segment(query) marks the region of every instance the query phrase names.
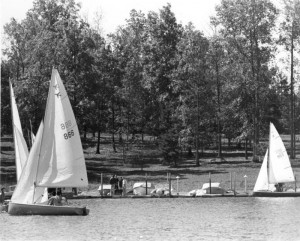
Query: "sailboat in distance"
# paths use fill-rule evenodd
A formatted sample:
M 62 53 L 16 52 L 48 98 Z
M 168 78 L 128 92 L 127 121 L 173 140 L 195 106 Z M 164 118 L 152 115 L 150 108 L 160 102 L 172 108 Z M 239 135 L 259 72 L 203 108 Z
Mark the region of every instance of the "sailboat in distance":
M 300 196 L 300 192 L 296 192 L 296 185 L 294 190 L 283 191 L 282 184 L 287 183 L 295 183 L 295 178 L 287 152 L 283 142 L 274 125 L 271 122 L 270 124 L 269 148 L 266 152 L 253 192 L 253 196 L 268 197 L 293 197 Z
M 52 72 L 47 101 L 44 119 L 41 124 L 37 133 L 36 138 L 30 151 L 29 156 L 14 193 L 9 204 L 8 213 L 12 215 L 87 215 L 90 211 L 85 207 L 75 206 L 52 206 L 45 204 L 45 199 L 44 190 L 47 186 L 49 188 L 76 187 L 86 187 L 88 184 L 87 174 L 84 156 L 79 133 L 75 117 L 67 94 L 57 70 L 53 68 Z

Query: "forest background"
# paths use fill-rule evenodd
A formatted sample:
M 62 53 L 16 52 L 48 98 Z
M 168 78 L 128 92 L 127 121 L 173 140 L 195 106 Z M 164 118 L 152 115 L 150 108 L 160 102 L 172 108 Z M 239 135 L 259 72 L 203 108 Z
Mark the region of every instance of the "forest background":
M 73 0 L 36 0 L 24 19 L 19 22 L 13 19 L 4 26 L 4 36 L 9 43 L 7 48 L 2 49 L 4 58 L 1 59 L 1 135 L 12 134 L 12 127 L 9 90 L 9 79 L 13 83 L 24 133 L 32 129 L 35 134 L 44 114 L 49 83 L 52 67 L 57 68 L 65 85 L 76 117 L 83 142 L 88 144 L 87 135 L 91 132 L 96 139 L 95 152 L 99 154 L 101 136 L 109 134 L 112 151 L 117 152 L 116 145 L 122 146 L 123 153 L 138 143 L 151 142 L 155 149 L 159 150 L 164 161 L 176 166 L 183 154 L 195 157 L 194 165 L 199 166 L 206 149 L 216 149 L 216 157 L 222 160 L 224 147 L 222 143 L 226 138 L 229 148 L 233 143 L 239 148 L 243 143 L 246 159 L 250 154 L 255 162 L 266 150 L 263 139 L 267 138 L 269 123 L 273 122 L 279 132 L 291 136 L 289 149 L 291 158 L 295 158 L 296 133 L 299 133 L 300 122 L 299 117 L 299 61 L 296 56 L 300 53 L 300 0 L 283 0 L 283 7 L 280 11 L 270 0 L 222 0 L 216 8 L 216 15 L 211 17 L 212 35 L 208 36 L 195 28 L 192 22 L 185 26 L 178 23 L 169 3 L 157 12 L 152 11 L 145 13 L 138 10 L 131 10 L 125 24 L 107 36 L 103 36 L 101 29 L 101 15 L 92 25 L 79 15 L 80 6 Z M 280 53 L 284 53 L 279 62 L 277 57 Z

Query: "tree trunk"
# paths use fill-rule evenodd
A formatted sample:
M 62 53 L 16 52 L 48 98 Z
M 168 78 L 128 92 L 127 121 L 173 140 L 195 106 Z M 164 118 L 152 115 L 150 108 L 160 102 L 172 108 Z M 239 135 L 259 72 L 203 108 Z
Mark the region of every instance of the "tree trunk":
M 85 124 L 84 129 L 84 141 L 86 141 L 87 137 L 87 128 Z
M 113 151 L 116 152 L 115 137 L 114 138 L 115 128 L 115 113 L 114 106 L 114 102 L 112 99 L 112 143 Z
M 98 130 L 98 134 L 97 143 L 97 147 L 96 154 L 100 154 L 100 130 Z
M 248 150 L 247 152 L 248 147 L 247 144 L 248 144 L 248 140 L 249 139 L 245 138 L 245 159 L 248 160 Z
M 196 166 L 200 166 L 199 155 L 199 117 L 200 113 L 199 108 L 199 91 L 197 91 L 197 116 L 196 131 Z
M 214 61 L 216 62 L 216 66 L 217 89 L 217 98 L 218 110 L 217 117 L 218 135 L 218 153 L 217 157 L 220 158 L 222 158 L 222 142 L 221 129 L 220 116 L 221 112 L 220 101 L 220 94 L 221 96 L 220 89 L 219 72 L 219 70 L 218 61 Z
M 291 123 L 291 143 L 290 158 L 293 159 L 295 158 L 295 135 L 294 110 L 294 80 L 293 71 L 294 67 L 293 54 L 294 49 L 293 32 L 293 26 L 292 24 L 292 28 L 291 45 L 291 80 L 290 93 L 291 109 L 290 113 Z

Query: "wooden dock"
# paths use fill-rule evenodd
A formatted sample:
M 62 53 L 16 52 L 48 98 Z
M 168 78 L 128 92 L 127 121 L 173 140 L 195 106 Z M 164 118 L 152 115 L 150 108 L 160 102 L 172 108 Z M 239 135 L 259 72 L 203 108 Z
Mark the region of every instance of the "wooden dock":
M 135 199 L 152 198 L 213 198 L 240 197 L 251 197 L 252 195 L 248 193 L 237 193 L 235 194 L 231 193 L 222 195 L 216 194 L 206 194 L 202 196 L 193 196 L 186 194 L 179 193 L 181 194 L 164 195 L 160 196 L 156 195 L 116 195 L 110 196 L 90 195 L 80 195 L 67 198 L 70 199 L 126 199 L 131 198 Z

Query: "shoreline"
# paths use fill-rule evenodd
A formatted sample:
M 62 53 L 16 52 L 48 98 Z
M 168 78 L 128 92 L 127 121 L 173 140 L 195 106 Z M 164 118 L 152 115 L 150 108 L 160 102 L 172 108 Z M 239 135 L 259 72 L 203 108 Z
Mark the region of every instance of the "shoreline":
M 136 163 L 131 161 L 137 157 L 133 156 L 136 150 L 128 151 L 125 164 L 122 158 L 123 153 L 119 147 L 115 153 L 111 147 L 111 143 L 107 142 L 101 145 L 100 154 L 95 154 L 96 147 L 91 144 L 84 149 L 87 170 L 88 174 L 89 184 L 87 188 L 79 189 L 81 192 L 93 193 L 97 192 L 101 182 L 101 172 L 103 176 L 103 184 L 108 184 L 110 176 L 114 174 L 127 180 L 128 190 L 131 189 L 135 182 L 145 182 L 147 176 L 147 182 L 155 184 L 167 183 L 167 173 L 171 173 L 172 187 L 177 193 L 177 181 L 176 177 L 178 177 L 178 192 L 188 192 L 197 189 L 201 189 L 203 184 L 209 182 L 209 172 L 211 177 L 211 182 L 219 182 L 221 187 L 226 190 L 233 190 L 234 185 L 237 193 L 245 193 L 245 180 L 246 182 L 246 192 L 252 192 L 254 186 L 262 163 L 258 163 L 250 161 L 251 157 L 247 160 L 235 151 L 231 151 L 231 156 L 225 157 L 226 161 L 219 162 L 215 161 L 210 157 L 200 158 L 200 166 L 196 167 L 194 158 L 185 157 L 182 161 L 178 161 L 177 167 L 166 165 L 158 160 L 157 150 L 144 148 L 144 152 L 140 159 L 144 163 Z M 13 138 L 10 136 L 5 136 L 1 138 L 1 185 L 7 187 L 16 183 L 15 171 Z M 296 178 L 300 180 L 300 162 L 296 159 L 291 162 Z M 296 185 L 292 183 L 287 186 L 292 188 Z M 297 180 L 297 186 L 300 186 L 300 182 Z

